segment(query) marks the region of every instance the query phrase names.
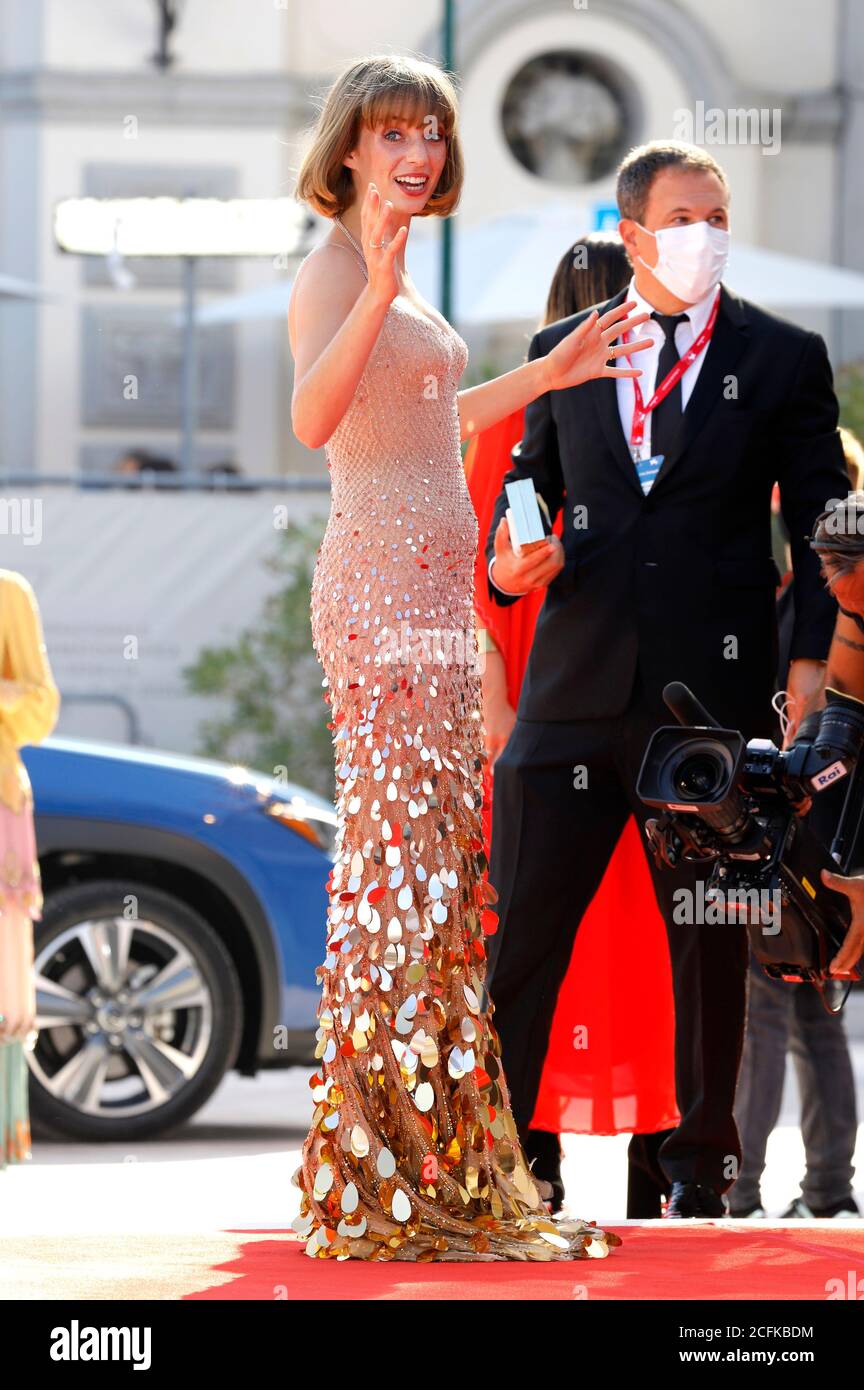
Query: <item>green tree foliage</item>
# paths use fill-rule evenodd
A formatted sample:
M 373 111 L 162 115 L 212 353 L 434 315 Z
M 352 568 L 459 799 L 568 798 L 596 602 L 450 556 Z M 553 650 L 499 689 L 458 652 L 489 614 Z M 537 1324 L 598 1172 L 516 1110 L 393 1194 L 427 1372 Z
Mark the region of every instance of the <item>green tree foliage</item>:
M 864 362 L 855 362 L 842 367 L 836 373 L 836 387 L 840 410 L 840 424 L 851 430 L 864 443 Z
M 265 602 L 256 623 L 240 632 L 231 646 L 202 648 L 194 662 L 182 670 L 190 692 L 219 699 L 222 712 L 202 722 L 199 731 L 199 753 L 297 782 L 332 799 L 334 791 L 332 736 L 327 727 L 331 709 L 323 698 L 322 675 L 312 644 L 310 617 L 310 589 L 317 551 L 323 535 L 322 521 L 286 527 L 277 552 L 263 563 L 281 581 Z

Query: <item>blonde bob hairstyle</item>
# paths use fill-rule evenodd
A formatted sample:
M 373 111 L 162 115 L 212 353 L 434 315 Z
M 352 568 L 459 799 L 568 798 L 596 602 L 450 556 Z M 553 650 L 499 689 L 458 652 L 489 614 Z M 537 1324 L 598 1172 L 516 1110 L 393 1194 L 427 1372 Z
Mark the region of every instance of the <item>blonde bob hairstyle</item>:
M 338 77 L 327 94 L 298 174 L 295 196 L 308 204 L 318 213 L 329 218 L 340 216 L 356 199 L 352 170 L 342 161 L 355 148 L 363 125 L 373 130 L 396 118 L 419 126 L 433 117 L 447 144 L 446 158 L 436 188 L 418 215 L 448 216 L 459 202 L 464 174 L 463 154 L 457 129 L 458 99 L 453 82 L 444 70 L 422 59 L 402 56 L 374 55 L 352 63 Z

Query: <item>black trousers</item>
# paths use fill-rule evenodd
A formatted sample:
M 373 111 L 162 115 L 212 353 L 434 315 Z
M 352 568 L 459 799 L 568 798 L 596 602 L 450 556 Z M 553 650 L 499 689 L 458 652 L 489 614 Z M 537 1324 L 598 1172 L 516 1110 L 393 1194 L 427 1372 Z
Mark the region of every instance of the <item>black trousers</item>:
M 637 799 L 635 785 L 648 739 L 656 727 L 676 722 L 665 706 L 648 703 L 638 675 L 627 710 L 614 718 L 565 722 L 518 722 L 495 764 L 490 879 L 498 894 L 499 931 L 490 938 L 488 984 L 515 1121 L 524 1145 L 534 1110 L 559 989 L 568 968 L 576 930 L 604 874 L 629 813 L 642 825 L 655 812 Z M 689 865 L 658 869 L 644 841 L 660 911 L 666 920 L 675 1002 L 675 1082 L 681 1121 L 660 1145 L 658 1160 L 669 1181 L 696 1181 L 725 1192 L 738 1175 L 742 1154 L 733 1108 L 744 1034 L 748 940 L 744 925 L 675 922 L 673 912 L 681 916 L 680 889 L 690 890 L 698 906 L 698 881 L 707 882 L 711 866 Z M 638 951 L 620 960 L 620 971 L 640 972 Z M 651 1000 L 645 1000 L 645 1028 L 650 1030 Z

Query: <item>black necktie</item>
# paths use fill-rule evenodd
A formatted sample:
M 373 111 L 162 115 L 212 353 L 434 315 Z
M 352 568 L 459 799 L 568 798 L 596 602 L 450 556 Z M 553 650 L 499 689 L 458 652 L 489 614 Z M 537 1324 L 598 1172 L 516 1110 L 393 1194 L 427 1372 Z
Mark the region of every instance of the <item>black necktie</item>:
M 680 427 L 682 412 L 682 398 L 681 383 L 680 379 L 667 396 L 656 406 L 651 414 L 651 455 L 662 454 L 668 457 Z M 679 360 L 680 355 L 675 344 L 675 330 L 678 324 L 689 319 L 688 314 L 664 315 L 656 311 L 650 316 L 657 321 L 663 330 L 665 337 L 659 356 L 655 387 L 655 391 Z

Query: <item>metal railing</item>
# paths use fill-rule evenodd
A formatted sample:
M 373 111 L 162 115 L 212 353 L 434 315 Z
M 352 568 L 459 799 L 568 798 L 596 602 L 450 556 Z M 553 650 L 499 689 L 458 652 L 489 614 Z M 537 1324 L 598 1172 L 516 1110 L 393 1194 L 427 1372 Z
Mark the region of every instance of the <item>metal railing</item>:
M 328 475 L 307 475 L 248 477 L 243 475 L 145 471 L 140 474 L 88 473 L 65 474 L 9 472 L 0 472 L 0 493 L 13 488 L 31 492 L 45 487 L 72 486 L 81 490 L 98 489 L 140 491 L 195 491 L 328 492 L 330 485 Z
M 79 691 L 72 693 L 63 692 L 62 703 L 64 708 L 72 704 L 106 704 L 116 706 L 125 717 L 127 728 L 127 743 L 139 746 L 142 742 L 142 732 L 140 720 L 133 704 L 126 697 L 115 694 L 96 691 Z

